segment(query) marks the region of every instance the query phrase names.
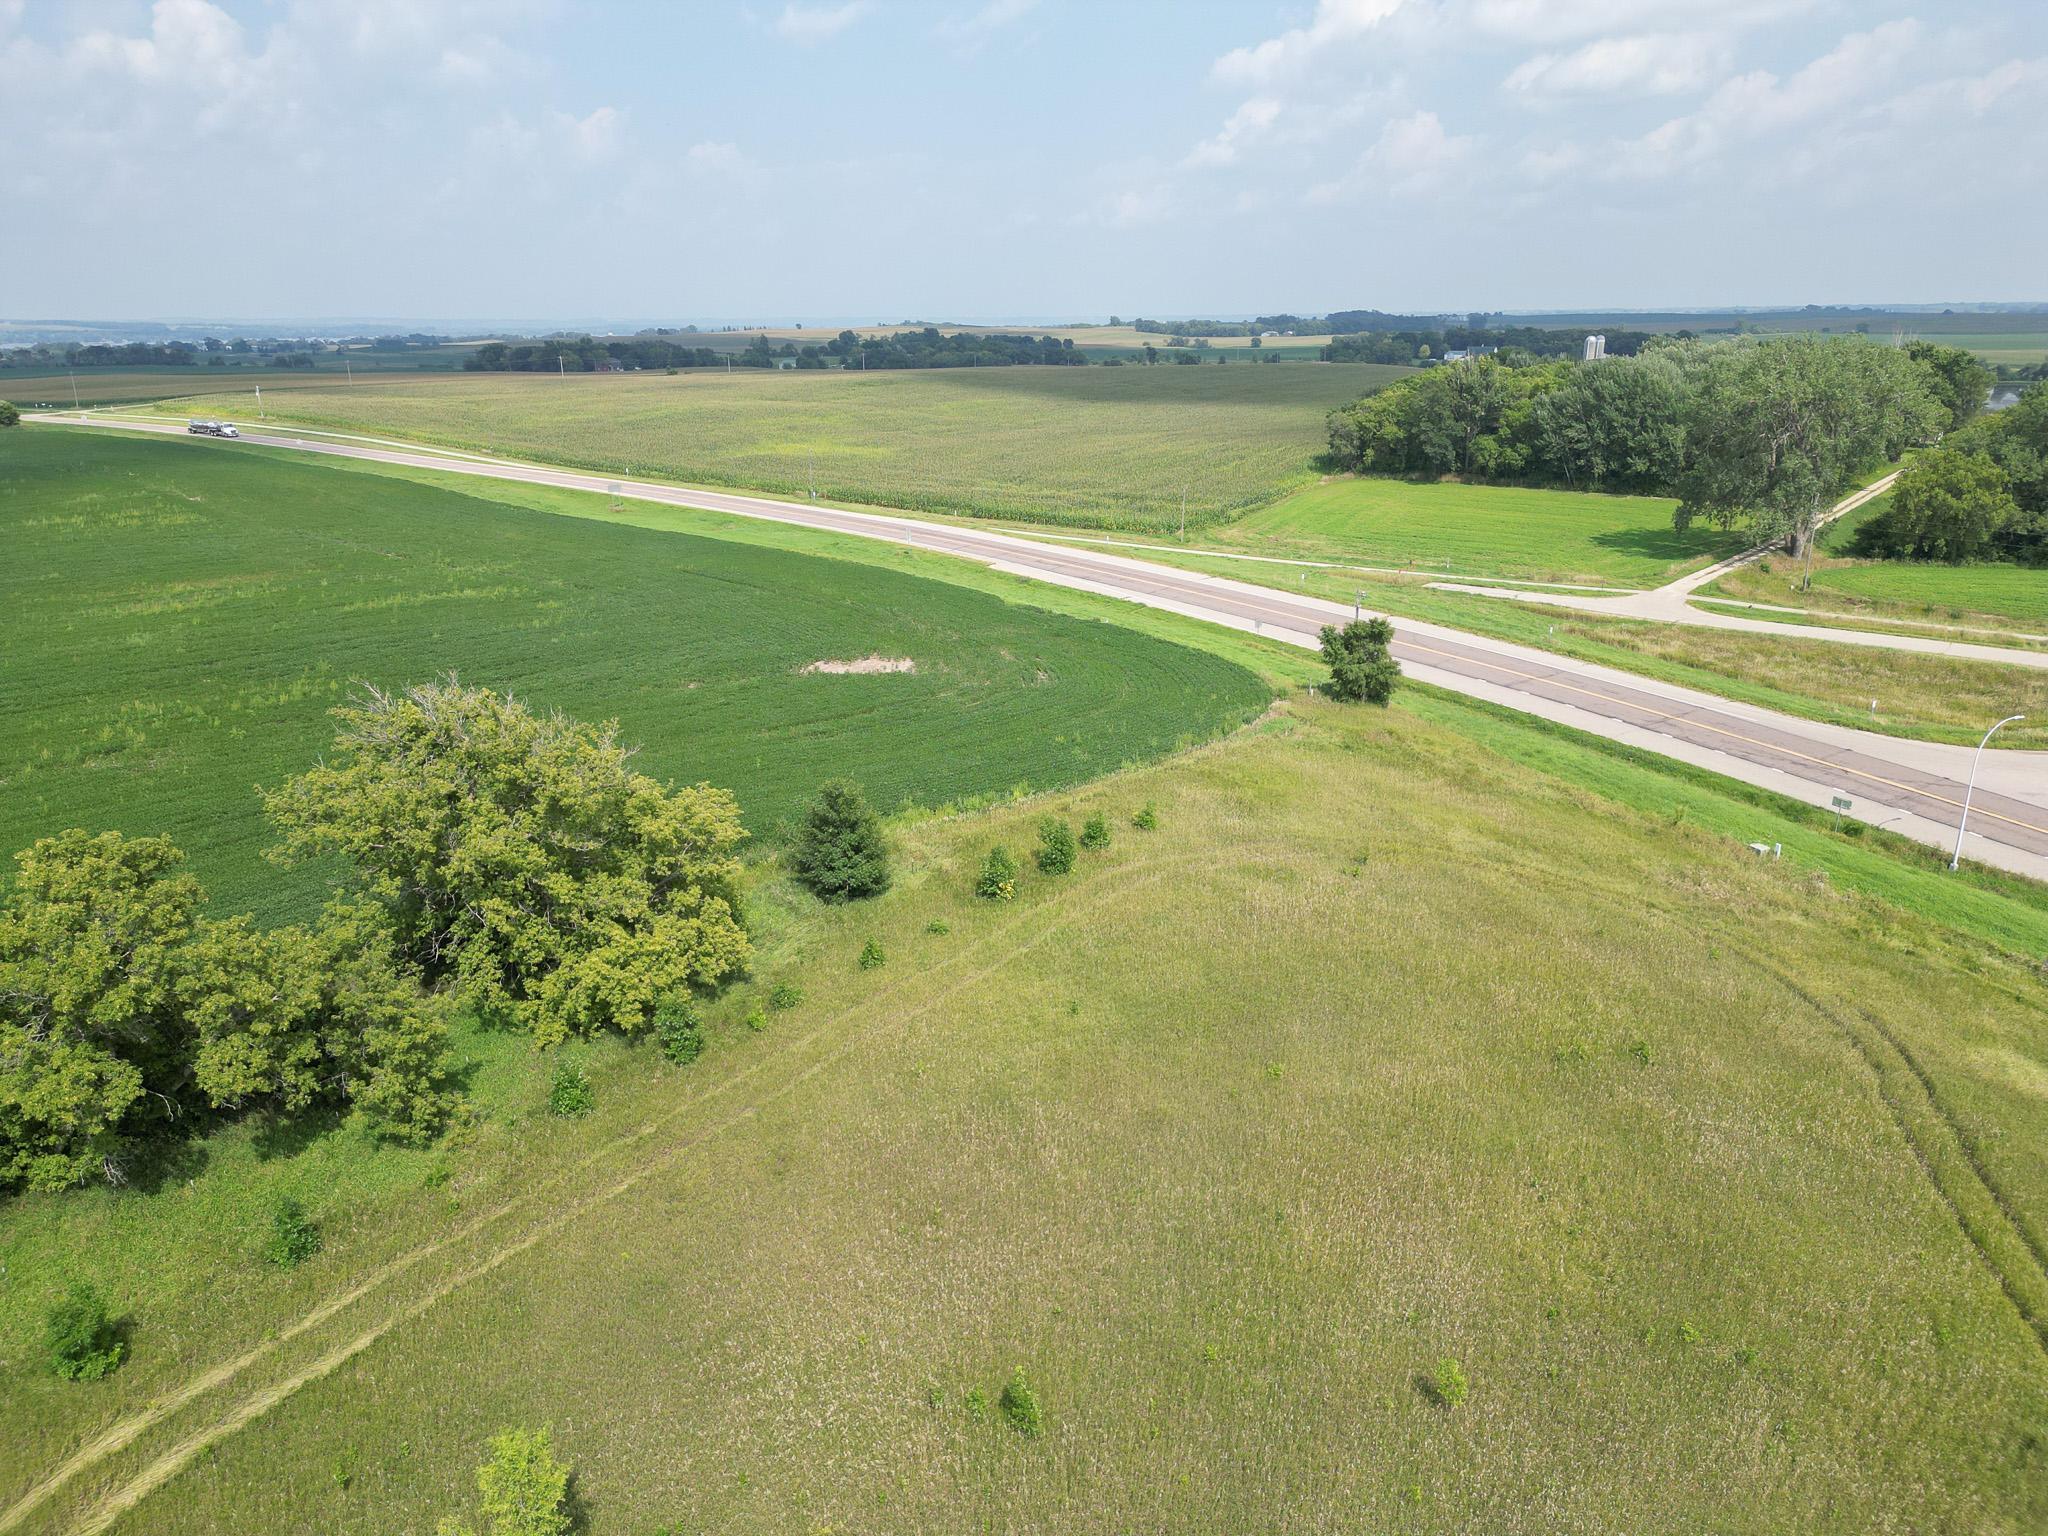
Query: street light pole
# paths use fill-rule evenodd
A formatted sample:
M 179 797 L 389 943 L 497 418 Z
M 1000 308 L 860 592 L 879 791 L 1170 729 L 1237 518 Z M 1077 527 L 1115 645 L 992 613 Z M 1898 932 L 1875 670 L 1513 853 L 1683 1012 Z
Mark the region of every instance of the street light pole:
M 1967 823 L 1967 819 L 1974 789 L 1974 779 L 1986 745 L 1999 728 L 2027 718 L 2022 714 L 2008 717 L 1997 722 L 1986 732 L 1973 759 L 1960 819 L 1955 849 L 1949 867 L 1952 872 L 1958 869 Z

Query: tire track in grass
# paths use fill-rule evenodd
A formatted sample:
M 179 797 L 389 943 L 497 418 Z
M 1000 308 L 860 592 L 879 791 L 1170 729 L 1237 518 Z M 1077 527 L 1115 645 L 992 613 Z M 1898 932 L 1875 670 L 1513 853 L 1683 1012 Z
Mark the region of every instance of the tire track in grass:
M 1877 1092 L 1922 1173 L 1952 1217 L 1960 1233 L 1999 1286 L 2037 1348 L 2048 1356 L 2048 1263 L 2006 1196 L 1976 1155 L 1965 1133 L 1941 1102 L 1932 1081 L 1886 1025 L 1859 1008 L 1854 1019 L 1825 1004 L 1775 964 L 1737 945 L 1746 960 L 1797 996 L 1845 1037 L 1871 1074 Z
M 854 1032 L 780 1087 L 612 1184 L 586 1197 L 329 1351 L 276 1385 L 253 1393 L 224 1418 L 189 1435 L 101 1499 L 77 1531 L 100 1532 L 176 1474 L 193 1456 L 246 1426 L 306 1385 L 324 1376 L 447 1296 L 492 1272 L 561 1228 L 667 1168 L 688 1151 L 744 1122 L 840 1060 L 868 1037 Z M 424 1260 L 534 1203 L 541 1191 L 532 1191 L 467 1227 L 403 1256 L 261 1345 L 183 1385 L 147 1410 L 97 1436 L 0 1514 L 0 1532 L 11 1531 L 77 1475 L 125 1448 L 176 1410 L 201 1397 Z M 1178 867 L 1214 868 L 1213 860 L 1199 855 L 1160 856 L 1103 873 L 1105 883 L 1080 907 L 1064 902 L 1019 913 L 1013 920 L 925 974 L 940 975 L 1002 945 L 1000 957 L 951 983 L 896 1021 L 909 1024 L 1112 900 L 1121 899 L 1126 887 L 1161 876 Z M 735 1074 L 667 1115 L 649 1121 L 588 1154 L 569 1173 L 581 1172 L 601 1157 L 638 1144 L 716 1096 L 790 1057 L 867 1012 L 886 1011 L 886 999 L 875 999 L 817 1026 L 793 1048 Z M 1051 915 L 1045 930 L 1020 944 L 1008 944 L 1013 933 Z M 1272 844 L 1247 847 L 1241 853 L 1264 852 Z M 564 1180 L 559 1178 L 545 1188 L 551 1194 Z

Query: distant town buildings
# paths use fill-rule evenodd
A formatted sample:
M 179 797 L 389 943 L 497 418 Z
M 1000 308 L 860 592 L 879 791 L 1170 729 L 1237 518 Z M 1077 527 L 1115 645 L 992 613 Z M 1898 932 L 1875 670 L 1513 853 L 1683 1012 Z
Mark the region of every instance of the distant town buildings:
M 1443 353 L 1441 360 L 1445 363 L 1460 362 L 1494 354 L 1499 350 L 1495 345 L 1482 345 L 1467 348 L 1450 350 Z
M 1584 340 L 1583 361 L 1590 361 L 1602 359 L 1606 356 L 1606 339 L 1604 334 L 1589 334 Z

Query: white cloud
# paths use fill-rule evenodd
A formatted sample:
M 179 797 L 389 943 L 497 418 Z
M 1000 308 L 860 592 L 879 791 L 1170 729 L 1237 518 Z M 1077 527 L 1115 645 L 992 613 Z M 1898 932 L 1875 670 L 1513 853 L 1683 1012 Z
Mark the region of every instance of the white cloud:
M 690 169 L 702 173 L 726 175 L 743 173 L 751 168 L 751 161 L 734 143 L 723 141 L 703 141 L 692 145 L 686 152 L 685 159 Z
M 951 15 L 941 20 L 935 30 L 939 37 L 965 52 L 971 52 L 983 46 L 997 33 L 1022 20 L 1036 8 L 1038 0 L 989 0 L 985 5 L 967 15 Z
M 1725 39 L 1704 33 L 1671 33 L 1597 39 L 1570 53 L 1544 52 L 1524 61 L 1504 79 L 1506 89 L 1529 98 L 1604 96 L 1672 95 L 1699 90 L 1726 71 L 1729 49 Z
M 1616 33 L 1641 34 L 1655 31 L 1713 29 L 1729 32 L 1785 21 L 1815 8 L 1818 0 L 1466 0 L 1461 13 L 1453 19 L 1487 34 L 1527 43 L 1556 44 Z
M 1650 179 L 1711 161 L 1730 149 L 1764 135 L 1826 119 L 1837 124 L 1845 111 L 1884 88 L 1920 42 L 1920 27 L 1910 17 L 1845 37 L 1837 47 L 1784 80 L 1769 71 L 1755 71 L 1724 81 L 1696 112 L 1670 120 L 1620 147 L 1618 171 Z
M 776 33 L 787 41 L 806 46 L 829 41 L 861 19 L 871 9 L 868 0 L 848 0 L 838 5 L 806 5 L 791 1 L 781 12 L 775 24 Z
M 1240 47 L 1218 58 L 1211 69 L 1215 78 L 1228 83 L 1257 86 L 1297 73 L 1329 46 L 1363 36 L 1400 9 L 1405 0 L 1319 0 L 1315 14 L 1309 25 L 1287 31 L 1249 47 Z
M 1281 102 L 1269 97 L 1254 97 L 1238 107 L 1215 136 L 1198 144 L 1187 156 L 1185 163 L 1191 166 L 1223 166 L 1235 163 L 1247 145 L 1263 136 L 1281 113 Z
M 1448 134 L 1435 112 L 1423 110 L 1389 121 L 1349 175 L 1311 187 L 1307 196 L 1311 203 L 1328 204 L 1346 201 L 1369 192 L 1409 196 L 1426 191 L 1443 192 L 1446 177 L 1468 159 L 1476 144 L 1474 137 Z
M 557 121 L 567 141 L 576 154 L 586 160 L 601 161 L 614 157 L 619 151 L 623 129 L 623 113 L 608 105 L 599 107 L 581 119 L 565 114 L 557 114 Z

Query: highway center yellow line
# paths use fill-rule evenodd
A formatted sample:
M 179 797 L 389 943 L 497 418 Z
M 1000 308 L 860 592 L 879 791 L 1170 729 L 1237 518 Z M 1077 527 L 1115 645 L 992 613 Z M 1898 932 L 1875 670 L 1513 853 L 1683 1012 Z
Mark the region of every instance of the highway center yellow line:
M 1639 710 L 1670 721 L 1680 721 L 1766 750 L 1785 754 L 1841 774 L 1851 775 L 1960 809 L 1963 803 L 1940 794 L 1807 754 L 1775 743 L 1760 740 L 1691 717 L 1625 701 L 1545 675 L 1521 671 L 1513 667 L 1431 647 L 1411 639 L 1399 641 L 1403 646 L 1470 664 L 1474 663 L 1532 681 L 1540 681 L 1611 704 Z M 1986 817 L 2048 836 L 2048 829 L 1973 804 L 1971 808 L 1980 818 Z

